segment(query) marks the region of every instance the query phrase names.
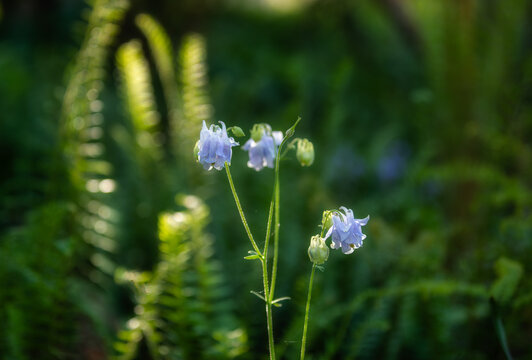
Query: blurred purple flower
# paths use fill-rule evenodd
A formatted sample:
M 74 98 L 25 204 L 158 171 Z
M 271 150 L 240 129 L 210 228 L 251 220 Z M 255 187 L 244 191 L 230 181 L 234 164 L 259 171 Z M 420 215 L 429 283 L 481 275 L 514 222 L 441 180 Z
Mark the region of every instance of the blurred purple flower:
M 352 186 L 352 182 L 362 176 L 366 172 L 366 167 L 364 159 L 358 155 L 347 145 L 342 145 L 337 148 L 328 162 L 327 161 L 326 175 L 329 180 L 334 182 L 337 186 L 348 188 Z
M 228 137 L 226 127 L 224 123 L 220 121 L 221 127 L 213 124 L 207 129 L 205 121 L 203 121 L 203 125 L 200 134 L 200 139 L 196 145 L 198 161 L 203 165 L 206 170 L 210 170 L 214 167 L 215 169 L 220 170 L 224 167 L 225 162 L 231 164 L 232 147 L 239 145 L 233 138 Z
M 325 239 L 332 235 L 331 249 L 341 248 L 344 254 L 349 254 L 363 245 L 363 241 L 366 237 L 366 235 L 362 233 L 361 227 L 366 225 L 369 220 L 369 215 L 363 219 L 355 219 L 352 210 L 343 207 L 339 208 L 344 212 L 336 211 L 332 214 L 332 225 L 329 229 L 325 237 Z
M 406 144 L 402 142 L 396 142 L 388 148 L 385 155 L 380 158 L 377 165 L 377 174 L 380 180 L 384 182 L 391 182 L 401 177 L 404 173 L 406 169 L 407 163 L 408 152 L 408 148 Z
M 252 168 L 258 171 L 265 167 L 273 168 L 278 146 L 279 146 L 283 139 L 283 135 L 281 131 L 274 131 L 270 134 L 264 132 L 257 142 L 252 137 L 243 145 L 242 149 L 249 152 L 249 156 L 248 167 Z

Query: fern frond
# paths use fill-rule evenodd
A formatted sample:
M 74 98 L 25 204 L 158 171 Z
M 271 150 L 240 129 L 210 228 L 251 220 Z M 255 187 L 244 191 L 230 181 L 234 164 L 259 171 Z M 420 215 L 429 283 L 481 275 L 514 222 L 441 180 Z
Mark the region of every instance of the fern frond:
M 137 306 L 142 311 L 135 318 L 152 355 L 190 359 L 234 358 L 246 350 L 246 333 L 240 328 L 226 299 L 231 295 L 221 275 L 221 266 L 213 257 L 211 238 L 203 231 L 209 220 L 209 210 L 198 198 L 190 196 L 180 196 L 179 201 L 187 210 L 160 215 L 159 229 L 161 261 L 152 275 L 143 276 L 130 272 L 122 273 L 134 283 Z M 124 357 L 136 347 L 133 341 L 127 342 L 120 340 L 115 349 Z
M 207 86 L 208 82 L 207 76 L 206 55 L 206 47 L 205 40 L 200 34 L 190 34 L 183 39 L 183 43 L 180 50 L 179 58 L 181 71 L 180 76 L 182 87 L 182 97 L 184 120 L 181 128 L 175 138 L 178 142 L 181 155 L 193 159 L 188 155 L 192 152 L 195 140 L 198 136 L 203 119 L 207 122 L 212 121 L 213 109 L 208 94 Z
M 114 238 L 117 231 L 115 225 L 117 212 L 106 204 L 109 200 L 109 194 L 115 192 L 116 182 L 111 177 L 112 167 L 105 157 L 105 147 L 103 142 L 104 130 L 103 104 L 101 96 L 106 76 L 105 67 L 110 47 L 113 43 L 119 30 L 119 26 L 129 5 L 128 0 L 96 0 L 94 4 L 86 31 L 86 37 L 72 69 L 72 76 L 65 93 L 62 111 L 62 138 L 64 145 L 64 152 L 70 161 L 69 173 L 71 177 L 71 182 L 76 192 L 78 211 L 75 218 L 80 228 L 80 235 L 90 249 L 87 253 L 88 258 L 92 257 L 94 266 L 107 273 L 113 271 L 111 261 L 105 261 L 108 252 L 117 247 Z
M 126 107 L 134 126 L 136 141 L 142 150 L 147 150 L 157 157 L 161 155 L 157 138 L 158 136 L 159 115 L 156 106 L 148 63 L 143 54 L 140 42 L 136 40 L 132 40 L 119 48 L 116 55 L 117 66 L 119 70 L 122 88 L 125 97 Z
M 176 136 L 180 131 L 182 117 L 180 109 L 179 92 L 177 85 L 177 80 L 174 62 L 174 51 L 169 36 L 159 22 L 149 15 L 145 14 L 141 14 L 136 17 L 135 22 L 146 38 L 153 56 L 158 74 L 162 85 L 168 113 L 171 135 Z

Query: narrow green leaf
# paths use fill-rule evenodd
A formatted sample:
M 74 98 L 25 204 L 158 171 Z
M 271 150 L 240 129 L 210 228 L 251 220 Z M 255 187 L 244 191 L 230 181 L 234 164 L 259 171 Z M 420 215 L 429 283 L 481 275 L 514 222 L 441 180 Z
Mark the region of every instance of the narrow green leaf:
M 258 255 L 248 255 L 250 256 L 245 256 L 244 259 L 249 260 L 260 259 L 260 256 Z
M 266 301 L 266 300 L 263 295 L 259 294 L 259 293 L 254 291 L 250 291 L 250 293 L 255 295 L 264 301 Z
M 289 297 L 280 297 L 282 298 L 278 298 L 272 301 L 272 305 L 273 305 L 277 307 L 282 307 L 282 304 L 279 302 L 286 300 L 291 300 L 291 298 Z

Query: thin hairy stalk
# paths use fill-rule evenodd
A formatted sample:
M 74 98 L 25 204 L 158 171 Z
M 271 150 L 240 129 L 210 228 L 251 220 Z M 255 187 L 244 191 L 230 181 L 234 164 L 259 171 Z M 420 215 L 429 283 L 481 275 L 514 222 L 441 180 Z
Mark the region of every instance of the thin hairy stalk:
M 229 183 L 240 215 L 241 219 L 250 241 L 256 253 L 260 256 L 260 260 L 262 265 L 264 293 L 264 297 L 266 304 L 266 310 L 267 326 L 269 347 L 270 359 L 275 360 L 275 351 L 273 333 L 272 304 L 270 297 L 268 278 L 267 256 L 268 252 L 269 236 L 271 225 L 273 204 L 270 205 L 269 217 L 267 230 L 267 234 L 263 253 L 261 253 L 253 237 L 248 225 L 233 182 L 228 163 L 226 161 L 225 167 Z
M 234 185 L 230 171 L 228 163 L 226 161 L 225 167 L 228 179 L 232 192 L 234 198 L 244 227 L 251 243 L 256 253 L 263 259 L 263 256 L 258 247 L 254 239 L 250 230 L 243 211 L 237 194 Z
M 273 195 L 271 201 L 270 205 L 266 232 L 264 249 L 263 252 L 266 257 L 270 238 L 271 236 L 271 228 L 272 220 L 274 205 L 274 198 Z
M 304 322 L 302 339 L 301 346 L 301 354 L 300 359 L 303 360 L 305 356 L 306 337 L 308 325 L 309 314 L 310 306 L 313 281 L 316 266 L 317 265 L 313 264 L 310 277 L 308 293 L 306 306 Z
M 279 235 L 280 225 L 280 183 L 279 178 L 280 166 L 281 152 L 283 147 L 290 137 L 294 136 L 295 129 L 301 119 L 299 116 L 298 118 L 292 127 L 286 131 L 285 135 L 277 151 L 275 167 L 274 194 L 274 205 L 275 209 L 274 214 L 274 220 L 275 224 L 274 229 L 274 255 L 273 260 L 271 284 L 270 291 L 270 302 L 273 301 L 275 290 L 277 270 L 278 258 Z
M 275 360 L 276 356 L 275 355 L 275 350 L 273 334 L 272 304 L 270 298 L 268 280 L 267 257 L 267 251 L 264 256 L 261 260 L 262 264 L 263 276 L 263 281 L 265 296 L 264 296 L 266 303 L 266 312 L 267 322 L 268 338 L 269 346 L 270 360 Z M 265 252 L 267 249 L 265 246 Z
M 274 200 L 273 202 L 275 210 L 274 213 L 274 220 L 275 224 L 274 229 L 274 253 L 272 271 L 271 285 L 270 292 L 270 300 L 273 300 L 275 290 L 277 270 L 278 258 L 279 231 L 280 225 L 280 211 L 279 206 L 280 198 L 279 175 L 279 165 L 280 159 L 279 155 L 280 151 L 278 151 L 276 159 L 275 171 L 274 194 Z M 283 145 L 281 143 L 280 147 Z

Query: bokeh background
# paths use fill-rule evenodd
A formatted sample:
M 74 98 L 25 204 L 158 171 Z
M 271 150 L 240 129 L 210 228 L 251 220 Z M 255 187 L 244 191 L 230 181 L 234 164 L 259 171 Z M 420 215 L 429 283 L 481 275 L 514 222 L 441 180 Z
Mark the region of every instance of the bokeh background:
M 0 353 L 2 359 L 266 359 L 267 343 L 263 303 L 249 292 L 262 289 L 260 266 L 243 258 L 250 249 L 223 172 L 205 171 L 191 157 L 202 120 L 240 126 L 248 133 L 254 123 L 267 122 L 276 130 L 287 130 L 299 115 L 302 119 L 295 136 L 312 139 L 317 159 L 311 168 L 300 168 L 293 153 L 281 165 L 281 232 L 278 295 L 292 298 L 274 311 L 275 336 L 279 358 L 297 359 L 310 269 L 307 251 L 310 237 L 319 231 L 322 210 L 344 206 L 354 209 L 355 217 L 371 216 L 364 246 L 349 257 L 332 250 L 324 272 L 316 273 L 308 341 L 309 359 L 532 359 L 532 26 L 531 1 L 453 0 L 159 0 L 45 0 L 2 1 L 0 9 L 0 283 Z M 231 170 L 252 230 L 263 239 L 273 182 L 273 170 L 255 171 L 246 167 L 247 153 L 235 147 Z

